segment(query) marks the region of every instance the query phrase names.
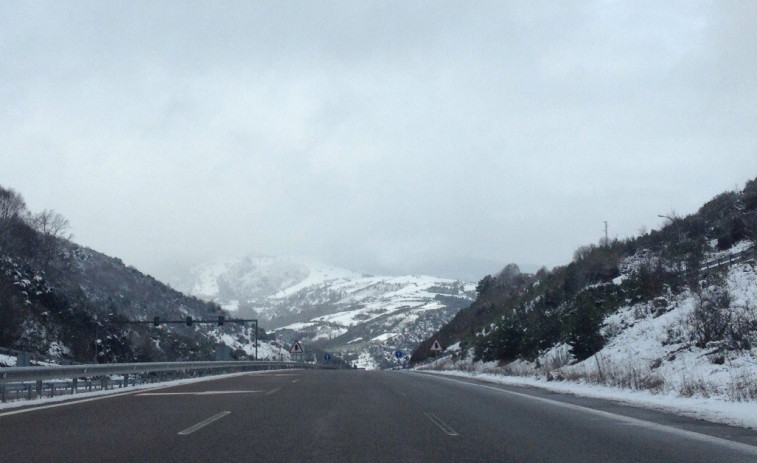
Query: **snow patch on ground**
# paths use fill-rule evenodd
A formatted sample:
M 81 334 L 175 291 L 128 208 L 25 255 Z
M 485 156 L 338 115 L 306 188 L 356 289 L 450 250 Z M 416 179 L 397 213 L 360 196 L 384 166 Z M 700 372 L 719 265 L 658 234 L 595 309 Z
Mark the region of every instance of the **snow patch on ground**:
M 375 337 L 370 340 L 373 342 L 384 342 L 398 335 L 400 333 L 385 333 L 383 334 Z
M 367 352 L 361 352 L 357 360 L 352 363 L 353 366 L 359 368 L 363 368 L 367 370 L 375 370 L 379 368 L 379 366 L 376 362 L 374 358 Z
M 342 335 L 348 332 L 346 328 L 325 327 L 320 329 L 316 335 L 312 339 L 312 341 L 316 341 L 322 339 L 331 339 Z
M 281 328 L 278 329 L 280 330 L 286 330 L 301 331 L 313 327 L 317 325 L 317 323 L 311 322 L 306 322 L 302 323 L 296 323 L 285 326 Z
M 215 295 L 219 292 L 218 281 L 218 277 L 228 271 L 232 263 L 214 263 L 192 269 L 195 277 L 195 285 L 191 288 L 190 293 L 199 297 L 209 298 Z
M 244 336 L 237 333 L 233 334 L 228 333 L 217 330 L 212 330 L 208 336 L 213 338 L 220 344 L 224 344 L 234 351 L 241 350 L 248 356 L 253 357 L 256 353 L 254 338 L 248 333 Z M 257 358 L 261 360 L 281 360 L 286 361 L 290 360 L 289 352 L 279 346 L 263 341 L 259 341 L 257 348 Z
M 284 299 L 300 291 L 310 287 L 320 286 L 328 282 L 343 280 L 346 282 L 361 277 L 361 275 L 351 271 L 335 267 L 319 265 L 314 264 L 309 266 L 310 271 L 308 276 L 303 280 L 287 288 L 283 289 L 270 297 L 272 299 Z
M 239 309 L 239 301 L 237 300 L 230 300 L 225 302 L 221 305 L 221 306 L 224 311 L 233 312 L 237 312 Z

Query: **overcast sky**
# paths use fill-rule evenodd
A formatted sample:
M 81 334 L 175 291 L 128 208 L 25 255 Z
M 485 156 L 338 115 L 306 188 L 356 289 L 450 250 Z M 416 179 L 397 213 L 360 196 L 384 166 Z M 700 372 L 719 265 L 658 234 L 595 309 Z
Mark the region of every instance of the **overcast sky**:
M 517 1 L 416 1 L 66 2 L 20 2 L 0 1 L 0 185 L 20 192 L 33 212 L 51 208 L 69 219 L 76 242 L 119 258 L 147 273 L 167 279 L 171 266 L 255 254 L 306 258 L 369 273 L 419 273 L 477 279 L 513 261 L 531 269 L 567 264 L 578 246 L 598 242 L 608 221 L 610 237 L 626 238 L 664 224 L 657 214 L 689 214 L 719 192 L 740 188 L 757 173 L 757 2 L 745 1 Z

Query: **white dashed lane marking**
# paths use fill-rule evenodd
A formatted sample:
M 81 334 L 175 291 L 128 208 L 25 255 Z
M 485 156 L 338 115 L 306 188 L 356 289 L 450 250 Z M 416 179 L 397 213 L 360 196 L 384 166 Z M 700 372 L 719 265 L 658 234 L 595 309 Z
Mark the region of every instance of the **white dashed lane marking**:
M 200 429 L 228 415 L 232 412 L 229 411 L 224 411 L 213 416 L 199 423 L 198 423 L 191 427 L 179 432 L 178 435 L 187 435 L 191 434 Z

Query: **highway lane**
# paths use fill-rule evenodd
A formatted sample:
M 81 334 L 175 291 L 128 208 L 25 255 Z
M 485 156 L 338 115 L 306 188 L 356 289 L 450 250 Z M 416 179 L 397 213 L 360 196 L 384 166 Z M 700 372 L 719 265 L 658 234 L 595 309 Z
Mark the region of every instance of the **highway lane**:
M 305 370 L 247 374 L 236 377 L 153 390 L 20 413 L 0 413 L 0 461 L 132 461 L 189 462 L 193 461 L 338 462 L 458 462 L 470 461 L 533 462 L 640 462 L 651 461 L 668 462 L 757 461 L 757 436 L 753 431 L 713 425 L 652 412 L 523 389 L 506 388 L 407 372 L 386 372 Z

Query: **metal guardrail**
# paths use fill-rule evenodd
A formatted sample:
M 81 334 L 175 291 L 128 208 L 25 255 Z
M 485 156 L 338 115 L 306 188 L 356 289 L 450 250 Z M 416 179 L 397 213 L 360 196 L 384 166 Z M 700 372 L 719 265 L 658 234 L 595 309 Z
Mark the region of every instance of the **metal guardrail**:
M 241 369 L 253 367 L 267 367 L 274 366 L 283 368 L 292 367 L 306 368 L 310 365 L 296 362 L 233 361 L 197 361 L 195 362 L 156 362 L 112 364 L 97 364 L 64 366 L 10 367 L 0 369 L 0 385 L 10 382 L 30 381 L 94 376 L 132 374 L 154 372 L 222 369 Z
M 753 246 L 737 253 L 729 254 L 704 262 L 700 267 L 699 271 L 703 272 L 724 266 L 726 266 L 751 260 L 757 260 L 757 246 Z
M 123 375 L 123 387 L 129 383 L 129 376 L 150 373 L 222 370 L 258 370 L 282 368 L 330 368 L 326 366 L 295 362 L 245 361 L 198 361 L 194 362 L 163 362 L 75 365 L 70 366 L 14 367 L 0 368 L 0 395 L 4 403 L 7 399 L 6 393 L 9 385 L 18 383 L 31 382 L 36 383 L 36 397 L 42 396 L 43 386 L 43 381 L 58 380 L 64 379 L 71 380 L 71 394 L 76 394 L 79 379 L 84 379 L 91 389 L 91 382 L 86 379 L 100 376 L 102 382 L 101 388 L 107 388 L 108 377 L 115 375 Z M 29 391 L 29 398 L 31 398 L 31 391 L 28 387 Z

